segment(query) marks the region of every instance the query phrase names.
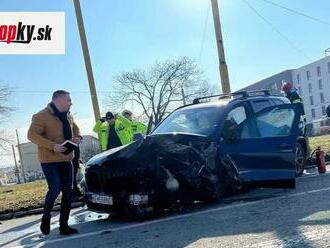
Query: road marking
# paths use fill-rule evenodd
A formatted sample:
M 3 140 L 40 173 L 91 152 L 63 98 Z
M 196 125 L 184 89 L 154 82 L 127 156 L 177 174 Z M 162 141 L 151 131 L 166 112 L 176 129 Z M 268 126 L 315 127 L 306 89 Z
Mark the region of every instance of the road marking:
M 329 172 L 327 172 L 324 174 L 320 174 L 317 172 L 313 173 L 307 175 L 305 174 L 304 176 L 296 178 L 296 180 L 300 180 L 302 179 L 314 177 L 321 176 L 329 176 L 330 174 Z
M 82 234 L 75 235 L 70 237 L 55 239 L 51 240 L 47 240 L 40 243 L 36 242 L 34 243 L 21 246 L 16 246 L 16 248 L 40 247 L 41 247 L 47 244 L 51 244 L 64 241 L 68 241 L 92 236 L 99 235 L 105 232 L 113 232 L 126 230 L 165 222 L 199 215 L 216 212 L 224 210 L 232 209 L 241 207 L 254 205 L 262 203 L 294 197 L 304 196 L 302 195 L 317 193 L 325 191 L 330 191 L 330 187 L 320 189 L 303 192 L 292 194 L 285 195 L 272 198 L 264 199 L 252 202 L 243 203 L 239 203 L 234 205 L 227 206 L 223 206 L 211 209 L 185 214 L 167 217 L 161 219 L 153 220 L 141 223 L 132 224 L 115 228 L 111 228 L 103 230 Z

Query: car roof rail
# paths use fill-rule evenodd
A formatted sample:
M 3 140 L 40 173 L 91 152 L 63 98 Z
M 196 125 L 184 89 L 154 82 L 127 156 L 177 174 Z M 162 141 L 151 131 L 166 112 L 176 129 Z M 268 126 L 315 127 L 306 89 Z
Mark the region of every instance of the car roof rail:
M 226 98 L 228 98 L 232 95 L 230 94 L 216 94 L 218 95 L 213 95 L 207 96 L 196 98 L 193 100 L 193 104 L 197 104 L 200 103 L 200 100 L 212 98 L 216 98 L 217 96 L 218 100 Z
M 263 93 L 263 95 L 267 95 L 267 96 L 271 95 L 269 90 L 265 89 L 262 89 L 262 90 L 246 91 L 247 95 L 247 96 L 251 96 L 260 95 L 257 93 Z
M 225 98 L 229 98 L 232 96 L 236 96 L 247 97 L 252 95 L 253 96 L 257 95 L 258 96 L 260 95 L 257 93 L 262 93 L 265 95 L 269 96 L 270 94 L 269 90 L 256 90 L 254 91 L 239 91 L 231 93 L 225 94 L 221 94 L 208 96 L 196 98 L 193 100 L 193 104 L 197 104 L 200 103 L 200 100 L 214 98 L 219 98 L 216 100 L 220 100 Z

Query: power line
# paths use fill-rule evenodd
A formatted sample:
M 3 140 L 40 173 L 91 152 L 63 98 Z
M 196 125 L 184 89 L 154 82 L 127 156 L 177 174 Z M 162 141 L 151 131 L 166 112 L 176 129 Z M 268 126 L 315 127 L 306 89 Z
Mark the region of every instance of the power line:
M 16 93 L 20 93 L 35 94 L 51 94 L 55 91 L 41 90 L 15 90 L 12 92 Z M 86 94 L 90 94 L 90 92 L 86 90 L 87 91 L 70 91 L 71 94 L 81 94 L 79 93 Z M 122 92 L 119 90 L 112 90 L 106 91 L 102 90 L 104 91 L 96 91 L 99 93 L 103 93 L 118 92 Z
M 306 14 L 284 6 L 280 5 L 269 0 L 262 0 L 265 2 L 272 5 L 285 10 L 296 14 L 307 18 L 322 24 L 330 26 L 330 23 L 314 17 Z
M 204 47 L 206 32 L 209 16 L 210 8 L 210 1 L 208 1 L 208 5 L 206 15 L 206 19 L 205 17 L 203 32 L 201 45 L 199 55 L 199 63 L 201 60 L 201 58 Z
M 257 11 L 247 0 L 241 0 L 246 3 L 249 8 L 256 14 L 265 22 L 277 33 L 284 39 L 286 40 L 288 44 L 304 57 L 308 60 L 311 61 L 311 59 L 298 47 L 285 35 L 278 29 L 268 20 Z

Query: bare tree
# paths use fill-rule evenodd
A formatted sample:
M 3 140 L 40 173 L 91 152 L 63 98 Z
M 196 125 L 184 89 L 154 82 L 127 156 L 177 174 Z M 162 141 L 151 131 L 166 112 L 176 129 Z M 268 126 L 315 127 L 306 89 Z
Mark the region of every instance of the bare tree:
M 115 79 L 114 93 L 108 96 L 108 103 L 113 108 L 121 108 L 129 102 L 133 102 L 142 108 L 145 116 L 149 119 L 153 116 L 154 124 L 158 123 L 174 108 L 191 102 L 193 98 L 209 94 L 210 88 L 202 72 L 197 66 L 195 62 L 185 56 L 175 60 L 169 60 L 155 63 L 150 70 L 135 70 L 131 72 L 124 72 L 118 75 Z
M 5 86 L 0 86 L 0 124 L 6 121 L 6 118 L 8 118 L 10 114 L 13 110 L 13 108 L 8 106 L 8 102 L 9 98 L 12 93 L 12 91 L 9 87 Z M 6 149 L 7 146 L 8 148 L 8 142 L 10 142 L 10 139 L 5 130 L 0 130 L 0 149 Z

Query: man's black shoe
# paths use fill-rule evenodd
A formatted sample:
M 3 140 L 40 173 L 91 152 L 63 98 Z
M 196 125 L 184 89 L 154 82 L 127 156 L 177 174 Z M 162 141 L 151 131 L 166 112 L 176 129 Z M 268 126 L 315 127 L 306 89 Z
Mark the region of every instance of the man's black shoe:
M 61 226 L 59 229 L 61 235 L 69 235 L 78 233 L 78 230 L 70 227 L 68 226 Z
M 43 216 L 41 222 L 40 229 L 42 233 L 42 234 L 47 235 L 50 233 L 50 223 L 51 217 L 49 216 Z

